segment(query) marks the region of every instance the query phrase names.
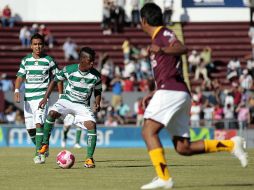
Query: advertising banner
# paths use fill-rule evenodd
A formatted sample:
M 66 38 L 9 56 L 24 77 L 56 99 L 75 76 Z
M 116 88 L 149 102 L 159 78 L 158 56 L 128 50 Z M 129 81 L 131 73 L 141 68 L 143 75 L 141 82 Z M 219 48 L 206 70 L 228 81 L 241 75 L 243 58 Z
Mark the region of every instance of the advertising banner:
M 97 147 L 146 147 L 141 134 L 142 128 L 140 127 L 134 127 L 132 126 L 128 127 L 98 127 L 97 132 Z M 32 147 L 34 146 L 30 139 L 25 127 L 5 126 L 0 126 L 0 146 L 19 147 Z M 193 128 L 190 132 L 191 136 L 191 140 L 210 139 L 214 137 L 214 133 L 213 129 L 203 128 Z M 61 141 L 63 133 L 62 132 L 62 127 L 55 127 L 51 135 L 50 140 L 50 147 L 61 147 Z M 173 147 L 173 145 L 169 135 L 166 129 L 163 129 L 159 135 L 161 139 L 163 146 L 168 147 Z M 76 132 L 76 128 L 71 128 L 68 134 L 67 147 L 71 147 L 75 144 Z M 81 138 L 80 142 L 81 146 L 86 146 L 86 131 L 82 130 Z
M 231 7 L 244 7 L 246 6 L 246 2 L 245 4 L 244 0 L 183 0 L 182 3 L 182 7 L 189 8 L 212 7 L 220 7 L 224 8 Z

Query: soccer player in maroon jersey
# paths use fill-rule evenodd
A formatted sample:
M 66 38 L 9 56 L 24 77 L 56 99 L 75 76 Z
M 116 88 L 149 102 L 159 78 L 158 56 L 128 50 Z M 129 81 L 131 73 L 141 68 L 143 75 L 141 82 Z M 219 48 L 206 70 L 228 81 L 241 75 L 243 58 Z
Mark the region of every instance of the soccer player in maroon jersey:
M 163 188 L 168 189 L 173 187 L 173 181 L 168 169 L 163 148 L 158 135 L 161 130 L 166 127 L 170 134 L 176 151 L 180 154 L 186 156 L 211 152 L 226 151 L 233 153 L 240 161 L 242 166 L 246 167 L 248 163 L 247 156 L 243 147 L 244 139 L 238 136 L 234 137 L 230 140 L 202 140 L 194 142 L 190 142 L 189 125 L 189 115 L 191 104 L 191 96 L 181 74 L 180 56 L 186 53 L 187 51 L 186 47 L 179 41 L 173 31 L 167 28 L 162 26 L 163 18 L 161 9 L 155 3 L 147 3 L 141 10 L 141 26 L 145 33 L 146 33 L 152 38 L 149 50 L 156 85 L 156 89 L 150 94 L 143 99 L 143 103 L 146 108 L 144 116 L 145 120 L 142 134 L 148 150 L 150 158 L 153 164 L 157 174 L 157 177 L 153 179 L 153 181 L 141 187 L 141 189 L 152 189 Z

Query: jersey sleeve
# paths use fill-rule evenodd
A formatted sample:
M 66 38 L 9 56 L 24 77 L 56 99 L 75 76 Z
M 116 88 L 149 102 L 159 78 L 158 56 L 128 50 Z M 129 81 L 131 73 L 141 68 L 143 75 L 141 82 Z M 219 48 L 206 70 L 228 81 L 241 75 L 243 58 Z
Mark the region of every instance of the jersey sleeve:
M 99 76 L 95 85 L 94 90 L 101 93 L 102 91 L 102 84 L 101 77 Z
M 59 82 L 59 81 L 63 81 L 68 78 L 65 76 L 67 75 L 66 68 L 65 66 L 63 69 L 56 73 L 55 78 L 54 76 L 54 81 Z
M 25 61 L 26 60 L 22 59 L 19 69 L 16 75 L 18 77 L 25 78 L 26 74 L 25 65 Z
M 53 60 L 50 61 L 51 74 L 54 76 L 59 72 L 59 69 L 57 63 Z
M 177 40 L 178 42 L 178 39 L 174 32 L 170 30 L 164 30 L 163 35 L 163 40 L 165 44 L 168 44 L 172 46 Z

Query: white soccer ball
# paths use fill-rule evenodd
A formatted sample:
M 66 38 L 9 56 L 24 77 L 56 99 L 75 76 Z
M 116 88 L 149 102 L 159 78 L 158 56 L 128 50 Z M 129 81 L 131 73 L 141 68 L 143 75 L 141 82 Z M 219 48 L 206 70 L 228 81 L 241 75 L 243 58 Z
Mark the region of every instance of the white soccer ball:
M 60 167 L 64 169 L 68 169 L 72 167 L 74 165 L 75 161 L 75 157 L 71 152 L 67 150 L 62 150 L 64 151 L 59 152 L 57 156 L 56 161 L 59 167 Z

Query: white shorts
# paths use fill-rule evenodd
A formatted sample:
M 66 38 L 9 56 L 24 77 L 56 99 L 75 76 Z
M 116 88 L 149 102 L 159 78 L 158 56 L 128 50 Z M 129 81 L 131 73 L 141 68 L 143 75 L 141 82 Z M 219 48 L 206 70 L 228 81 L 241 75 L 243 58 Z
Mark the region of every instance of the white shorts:
M 156 121 L 164 125 L 170 133 L 171 137 L 175 136 L 186 137 L 190 137 L 189 132 L 190 109 L 191 107 L 191 99 L 190 95 L 186 92 L 181 91 L 159 90 L 157 91 L 156 91 L 149 103 L 145 111 L 144 116 L 145 119 L 151 119 Z
M 85 125 L 84 127 L 84 122 L 87 121 L 94 121 L 92 122 L 96 123 L 95 117 L 90 107 L 82 104 L 74 103 L 70 101 L 63 99 L 58 99 L 58 101 L 52 106 L 51 110 L 55 111 L 61 114 L 64 119 L 68 114 L 70 114 L 74 116 L 74 120 L 73 124 L 77 125 L 79 127 L 86 129 Z
M 38 109 L 39 102 L 42 100 L 40 99 L 38 100 L 24 101 L 24 110 L 25 124 L 27 129 L 34 129 L 36 128 L 36 124 L 44 124 L 47 115 L 48 109 L 48 105 L 47 103 L 43 109 L 39 108 Z

